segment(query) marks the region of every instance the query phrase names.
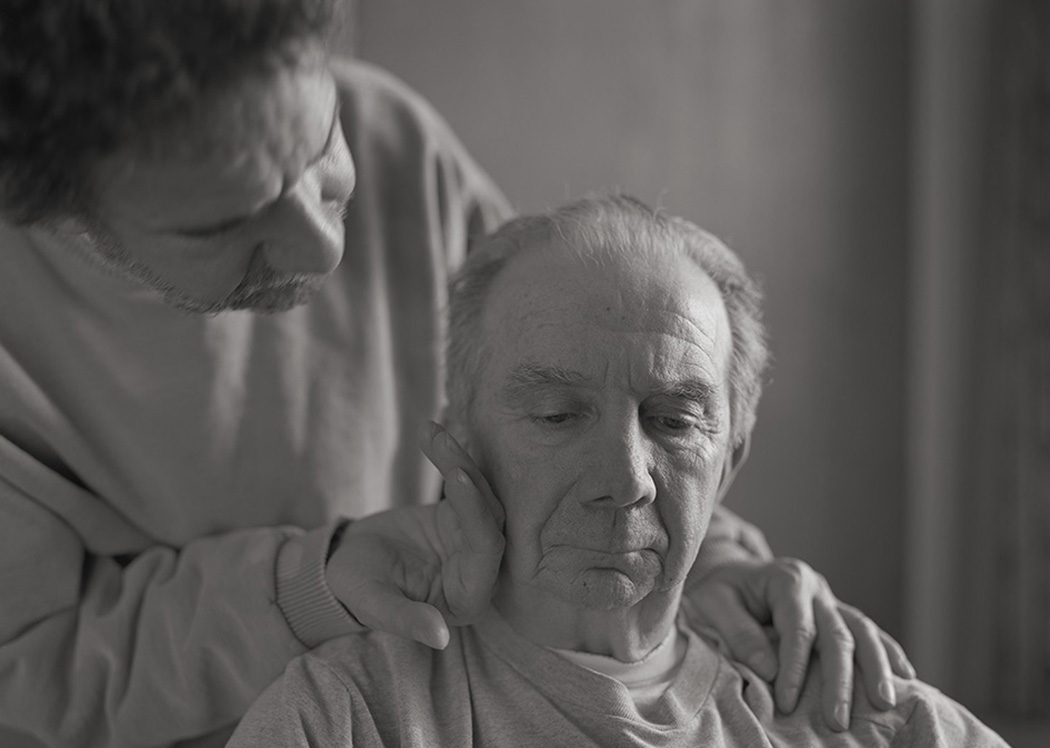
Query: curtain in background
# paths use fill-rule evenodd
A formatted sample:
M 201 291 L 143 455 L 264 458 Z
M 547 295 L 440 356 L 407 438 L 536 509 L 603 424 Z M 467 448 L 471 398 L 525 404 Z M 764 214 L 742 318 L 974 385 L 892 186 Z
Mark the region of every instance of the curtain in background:
M 988 702 L 1007 714 L 1050 716 L 1050 3 L 1045 0 L 992 3 L 989 147 L 987 151 L 987 219 L 980 264 L 978 296 L 984 315 L 978 354 L 979 395 L 983 413 L 975 441 L 976 484 L 982 501 L 997 505 L 993 523 L 985 528 L 992 546 L 992 600 L 989 632 L 994 643 L 989 675 L 983 681 Z
M 1050 722 L 1050 0 L 922 0 L 913 6 L 912 178 L 912 232 L 910 244 L 908 510 L 906 520 L 907 645 L 921 675 L 1006 731 L 1019 717 L 1044 725 L 1032 744 L 1044 745 Z

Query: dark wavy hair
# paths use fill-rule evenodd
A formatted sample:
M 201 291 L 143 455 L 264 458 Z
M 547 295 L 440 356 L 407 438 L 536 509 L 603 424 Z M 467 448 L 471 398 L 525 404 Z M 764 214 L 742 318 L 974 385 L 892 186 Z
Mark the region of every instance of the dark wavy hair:
M 191 109 L 206 95 L 247 70 L 275 64 L 300 41 L 323 38 L 340 0 L 0 0 L 0 213 L 17 224 L 28 224 L 80 212 L 90 205 L 92 169 L 98 160 L 126 145 L 147 141 L 152 130 Z

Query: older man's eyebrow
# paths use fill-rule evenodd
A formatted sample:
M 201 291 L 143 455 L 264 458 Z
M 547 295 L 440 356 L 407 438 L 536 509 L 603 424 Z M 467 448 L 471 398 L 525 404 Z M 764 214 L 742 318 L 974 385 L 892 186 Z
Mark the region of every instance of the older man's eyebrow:
M 665 397 L 701 403 L 709 402 L 714 396 L 717 388 L 709 382 L 701 379 L 688 379 L 669 384 L 658 389 L 656 394 Z
M 573 388 L 587 385 L 589 381 L 582 373 L 561 367 L 528 362 L 516 365 L 509 373 L 500 391 L 501 396 L 506 399 L 516 399 L 528 393 L 539 389 L 555 387 Z

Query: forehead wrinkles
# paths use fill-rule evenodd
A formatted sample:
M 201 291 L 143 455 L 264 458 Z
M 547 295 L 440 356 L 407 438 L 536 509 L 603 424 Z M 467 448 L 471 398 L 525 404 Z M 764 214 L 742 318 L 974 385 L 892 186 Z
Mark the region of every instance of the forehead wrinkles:
M 720 355 L 711 336 L 700 340 L 693 336 L 685 336 L 663 329 L 606 330 L 573 320 L 560 323 L 525 325 L 528 329 L 510 331 L 506 338 L 515 339 L 518 344 L 501 357 L 502 380 L 498 385 L 503 397 L 542 390 L 575 389 L 620 391 L 642 400 L 655 393 L 679 393 L 682 383 L 701 382 L 713 393 L 721 391 L 726 370 L 719 368 Z M 682 324 L 680 328 L 692 334 L 697 328 Z M 546 332 L 555 328 L 557 337 L 548 337 Z
M 492 286 L 483 314 L 483 336 L 486 356 L 497 350 L 529 343 L 552 353 L 564 347 L 577 358 L 588 353 L 595 338 L 575 328 L 593 328 L 619 334 L 657 335 L 662 344 L 650 347 L 648 357 L 662 357 L 660 364 L 681 358 L 682 347 L 667 342 L 673 338 L 702 354 L 696 358 L 712 377 L 724 372 L 731 350 L 731 335 L 727 315 L 718 286 L 688 257 L 672 251 L 653 253 L 645 263 L 633 256 L 579 257 L 556 245 L 513 257 Z M 612 360 L 628 355 L 621 341 L 620 349 L 601 350 L 602 356 Z
M 641 337 L 653 336 L 664 341 L 675 339 L 686 345 L 712 352 L 729 343 L 730 331 L 727 315 L 718 290 L 710 280 L 711 287 L 703 293 L 689 293 L 679 289 L 670 289 L 665 293 L 656 292 L 643 299 L 625 296 L 622 289 L 611 289 L 611 293 L 585 291 L 573 299 L 566 293 L 552 298 L 547 289 L 538 286 L 525 289 L 518 294 L 505 294 L 499 315 L 490 315 L 489 323 L 497 334 L 505 338 L 511 337 L 510 332 L 543 339 L 550 333 L 577 327 L 592 328 L 598 331 Z

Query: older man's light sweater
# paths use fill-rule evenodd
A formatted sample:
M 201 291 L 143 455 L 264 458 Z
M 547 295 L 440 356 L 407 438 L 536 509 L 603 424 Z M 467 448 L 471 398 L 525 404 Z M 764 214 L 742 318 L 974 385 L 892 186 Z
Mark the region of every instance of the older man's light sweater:
M 232 738 L 229 748 L 350 746 L 420 748 L 438 746 L 512 746 L 516 748 L 686 746 L 757 748 L 764 746 L 817 746 L 919 748 L 1005 748 L 1006 744 L 962 707 L 936 690 L 917 681 L 897 680 L 898 707 L 885 713 L 875 709 L 858 688 L 850 733 L 834 733 L 826 726 L 820 712 L 820 668 L 812 666 L 797 709 L 788 716 L 775 711 L 771 687 L 745 667 L 734 664 L 681 622 L 689 641 L 684 660 L 663 696 L 642 716 L 624 685 L 527 640 L 494 612 L 478 625 L 455 630 L 449 646 L 442 652 L 382 634 L 366 634 L 367 647 L 351 636 L 333 641 L 293 662 L 283 676 L 255 703 Z

